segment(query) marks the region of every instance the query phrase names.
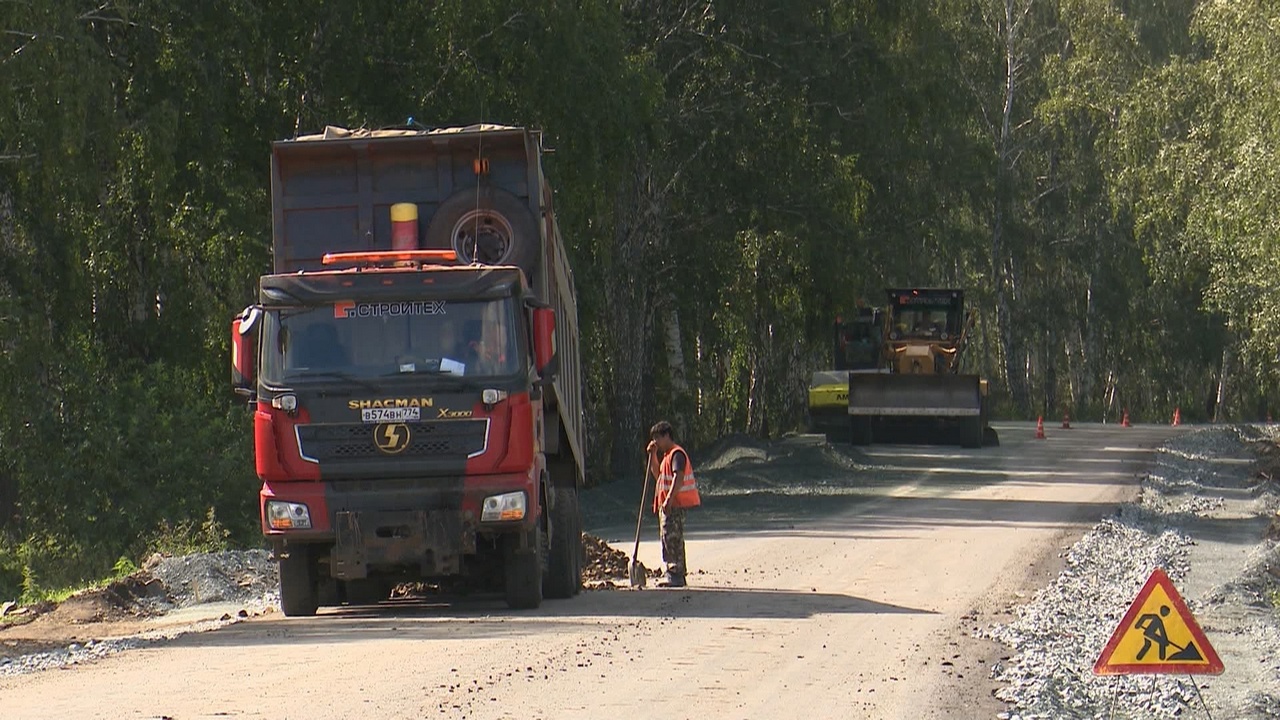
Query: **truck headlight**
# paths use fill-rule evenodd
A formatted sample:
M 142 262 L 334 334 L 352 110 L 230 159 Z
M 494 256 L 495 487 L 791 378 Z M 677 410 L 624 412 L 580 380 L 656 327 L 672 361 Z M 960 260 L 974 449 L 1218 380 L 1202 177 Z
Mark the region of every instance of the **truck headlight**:
M 266 512 L 269 526 L 273 529 L 311 529 L 311 522 L 308 508 L 305 504 L 279 501 L 267 501 L 266 506 Z
M 272 407 L 292 414 L 297 408 L 297 399 L 295 395 L 290 394 L 286 394 L 272 398 L 271 403 Z
M 493 389 L 484 389 L 482 392 L 482 402 L 486 405 L 494 405 L 504 400 L 508 397 L 508 392 L 503 390 Z
M 487 522 L 496 521 L 508 521 L 521 520 L 525 517 L 526 509 L 526 497 L 523 491 L 502 494 L 486 497 L 483 502 L 481 521 Z

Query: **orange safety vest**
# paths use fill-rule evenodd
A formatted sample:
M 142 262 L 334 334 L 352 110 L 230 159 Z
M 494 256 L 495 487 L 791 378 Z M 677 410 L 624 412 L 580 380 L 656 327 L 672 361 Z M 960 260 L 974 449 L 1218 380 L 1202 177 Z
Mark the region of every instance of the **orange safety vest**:
M 660 464 L 654 503 L 654 513 L 664 506 L 674 489 L 676 498 L 675 505 L 683 509 L 700 506 L 700 497 L 691 461 L 686 451 L 676 444 L 663 458 Z M 678 482 L 673 467 L 673 459 L 677 451 L 685 455 L 685 464 Z

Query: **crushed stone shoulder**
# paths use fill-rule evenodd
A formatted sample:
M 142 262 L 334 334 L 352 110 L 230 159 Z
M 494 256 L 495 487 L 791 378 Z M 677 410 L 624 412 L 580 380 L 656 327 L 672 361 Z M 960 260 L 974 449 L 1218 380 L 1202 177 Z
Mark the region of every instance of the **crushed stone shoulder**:
M 1012 648 L 1013 655 L 992 669 L 992 677 L 1005 686 L 996 695 L 1010 706 L 1000 717 L 1009 720 L 1106 717 L 1171 718 L 1202 712 L 1195 682 L 1214 716 L 1244 719 L 1280 717 L 1280 548 L 1267 535 L 1280 502 L 1277 442 L 1280 434 L 1274 426 L 1222 426 L 1191 431 L 1170 440 L 1161 448 L 1136 502 L 1122 505 L 1114 516 L 1104 519 L 1067 552 L 1063 572 L 1028 603 L 1014 609 L 1015 620 L 986 628 L 982 634 Z M 1221 676 L 1192 680 L 1178 676 L 1094 676 L 1092 666 L 1142 584 L 1156 567 L 1162 568 L 1172 579 L 1227 668 Z

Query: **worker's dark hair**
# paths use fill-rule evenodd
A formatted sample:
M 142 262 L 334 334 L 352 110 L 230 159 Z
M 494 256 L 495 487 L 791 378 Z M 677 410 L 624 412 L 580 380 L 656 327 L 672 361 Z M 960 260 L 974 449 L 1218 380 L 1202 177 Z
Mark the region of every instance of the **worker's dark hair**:
M 662 436 L 671 437 L 673 436 L 672 425 L 667 421 L 663 420 L 654 424 L 650 430 L 650 436 L 652 440 Z

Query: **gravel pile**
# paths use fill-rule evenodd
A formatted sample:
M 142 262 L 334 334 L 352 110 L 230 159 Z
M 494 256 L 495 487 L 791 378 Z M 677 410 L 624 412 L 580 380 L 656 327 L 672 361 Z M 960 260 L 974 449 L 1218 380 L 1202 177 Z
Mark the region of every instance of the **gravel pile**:
M 583 537 L 587 560 L 583 572 L 584 586 L 590 589 L 608 589 L 629 585 L 630 578 L 629 571 L 631 559 L 625 552 L 615 549 L 603 540 L 593 535 L 584 533 Z M 663 572 L 659 569 L 643 569 L 649 577 L 660 577 Z
M 866 458 L 854 447 L 827 443 L 817 436 L 790 436 L 777 441 L 765 442 L 738 435 L 732 435 L 716 443 L 694 459 L 697 463 L 700 491 L 713 496 L 766 491 L 776 491 L 791 494 L 824 494 L 848 492 L 848 474 L 867 468 Z
M 172 557 L 154 556 L 145 563 L 142 571 L 162 583 L 167 593 L 167 597 L 158 602 L 177 608 L 214 602 L 257 603 L 270 601 L 278 589 L 278 570 L 268 551 L 257 549 L 245 551 L 228 551 Z
M 1012 707 L 999 717 L 1011 720 L 1113 717 L 1138 718 L 1171 718 L 1204 713 L 1191 680 L 1186 677 L 1154 676 L 1098 677 L 1091 672 L 1097 656 L 1153 568 L 1161 566 L 1184 594 L 1191 611 L 1204 623 L 1203 609 L 1224 605 L 1261 608 L 1262 621 L 1239 614 L 1240 624 L 1209 628 L 1210 638 L 1235 639 L 1225 635 L 1251 634 L 1257 648 L 1269 648 L 1270 687 L 1274 687 L 1280 664 L 1280 637 L 1275 611 L 1267 605 L 1280 577 L 1280 555 L 1272 543 L 1260 543 L 1238 576 L 1226 578 L 1201 598 L 1190 596 L 1182 583 L 1189 571 L 1191 551 L 1197 543 L 1188 530 L 1223 508 L 1225 499 L 1214 494 L 1225 488 L 1253 490 L 1241 501 L 1259 509 L 1273 503 L 1269 492 L 1240 460 L 1249 457 L 1246 446 L 1256 431 L 1252 429 L 1217 428 L 1184 434 L 1163 447 L 1136 503 L 1124 505 L 1114 517 L 1105 519 L 1066 553 L 1063 573 L 1029 603 L 1014 610 L 1016 620 L 979 632 L 1016 650 L 1013 656 L 992 668 L 992 677 L 1005 685 L 996 695 Z M 1280 717 L 1280 702 L 1264 688 L 1242 703 L 1234 703 L 1238 717 Z M 1236 572 L 1227 568 L 1209 569 L 1196 565 L 1201 575 Z
M 626 553 L 613 548 L 600 538 L 584 533 L 583 538 L 586 554 L 586 562 L 583 572 L 584 582 L 621 580 L 626 582 L 629 578 L 630 558 Z

